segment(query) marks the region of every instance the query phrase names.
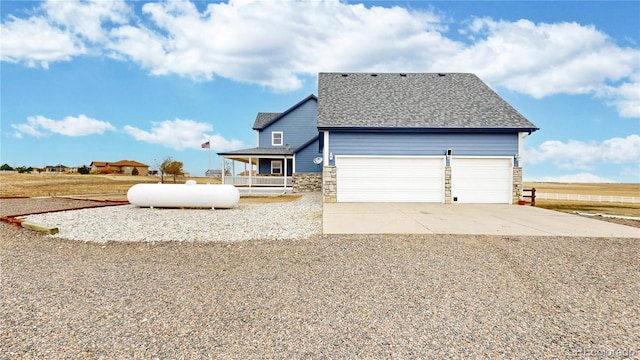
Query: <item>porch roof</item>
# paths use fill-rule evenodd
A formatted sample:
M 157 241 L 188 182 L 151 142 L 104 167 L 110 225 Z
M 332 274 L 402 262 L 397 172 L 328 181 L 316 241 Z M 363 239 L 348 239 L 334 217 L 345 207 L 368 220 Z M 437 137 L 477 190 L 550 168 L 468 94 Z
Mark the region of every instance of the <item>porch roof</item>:
M 273 148 L 258 147 L 254 148 L 244 149 L 226 152 L 216 153 L 221 156 L 280 156 L 293 155 L 296 149 L 290 148 Z

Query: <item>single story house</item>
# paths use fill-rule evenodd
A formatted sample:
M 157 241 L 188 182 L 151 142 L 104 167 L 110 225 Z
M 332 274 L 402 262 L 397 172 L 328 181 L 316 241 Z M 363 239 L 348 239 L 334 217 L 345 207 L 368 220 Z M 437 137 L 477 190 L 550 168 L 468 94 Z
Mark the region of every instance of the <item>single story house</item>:
M 44 168 L 44 172 L 53 173 L 65 173 L 69 172 L 70 167 L 60 164 L 56 164 L 58 165 L 46 165 Z
M 122 160 L 115 162 L 94 161 L 90 163 L 91 173 L 104 173 L 124 175 L 134 175 L 147 176 L 149 173 L 149 166 L 145 164 L 132 160 Z
M 220 169 L 210 169 L 205 172 L 205 176 L 209 178 L 221 179 L 222 177 L 222 170 Z
M 515 203 L 522 195 L 522 169 L 520 165 L 523 138 L 539 129 L 518 112 L 474 74 L 462 73 L 320 73 L 318 83 L 318 124 L 323 152 L 323 194 L 325 202 L 425 202 L 448 203 Z

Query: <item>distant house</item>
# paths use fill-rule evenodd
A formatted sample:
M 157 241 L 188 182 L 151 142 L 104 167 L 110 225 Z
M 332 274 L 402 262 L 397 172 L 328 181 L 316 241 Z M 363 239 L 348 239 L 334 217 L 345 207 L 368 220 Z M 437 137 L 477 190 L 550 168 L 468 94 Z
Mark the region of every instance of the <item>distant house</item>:
M 58 165 L 48 165 L 44 167 L 44 171 L 50 173 L 64 173 L 69 172 L 69 167 L 61 164 L 56 164 Z
M 121 161 L 114 162 L 94 161 L 90 164 L 91 172 L 92 173 L 118 174 L 119 175 L 134 175 L 147 176 L 149 173 L 149 166 L 145 164 L 136 161 L 130 160 L 119 160 Z
M 221 179 L 222 175 L 222 170 L 218 169 L 210 169 L 206 171 L 205 176 L 210 178 Z
M 108 162 L 94 161 L 90 163 L 91 173 L 107 173 L 109 170 L 107 166 Z

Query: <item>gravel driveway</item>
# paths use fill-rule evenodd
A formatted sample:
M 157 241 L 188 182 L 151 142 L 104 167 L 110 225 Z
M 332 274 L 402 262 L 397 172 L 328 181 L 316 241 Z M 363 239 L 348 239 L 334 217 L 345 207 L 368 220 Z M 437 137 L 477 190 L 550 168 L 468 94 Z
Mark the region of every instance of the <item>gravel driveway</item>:
M 640 239 L 475 236 L 471 235 L 372 236 L 316 235 L 296 240 L 271 239 L 230 242 L 99 243 L 63 240 L 0 223 L 0 309 L 0 358 L 187 358 L 191 359 L 304 358 L 581 358 L 638 358 L 640 354 Z

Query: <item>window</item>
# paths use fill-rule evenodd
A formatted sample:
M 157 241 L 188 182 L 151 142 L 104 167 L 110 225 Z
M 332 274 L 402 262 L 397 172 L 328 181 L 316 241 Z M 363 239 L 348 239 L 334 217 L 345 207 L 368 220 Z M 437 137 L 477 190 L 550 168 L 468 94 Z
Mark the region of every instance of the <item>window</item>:
M 282 161 L 274 160 L 272 161 L 271 162 L 271 174 L 282 174 Z
M 273 132 L 272 133 L 272 146 L 282 146 L 283 144 L 283 132 L 279 131 L 275 131 Z

